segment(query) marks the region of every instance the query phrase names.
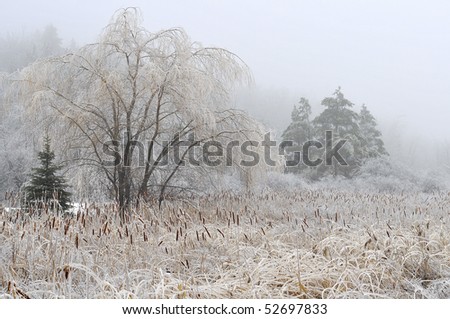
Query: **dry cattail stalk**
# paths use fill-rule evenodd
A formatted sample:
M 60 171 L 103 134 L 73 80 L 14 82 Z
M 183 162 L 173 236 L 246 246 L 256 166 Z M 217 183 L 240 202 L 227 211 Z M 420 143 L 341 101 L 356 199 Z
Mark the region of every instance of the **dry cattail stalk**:
M 75 246 L 78 251 L 79 245 L 79 241 L 78 234 L 77 232 L 75 239 Z

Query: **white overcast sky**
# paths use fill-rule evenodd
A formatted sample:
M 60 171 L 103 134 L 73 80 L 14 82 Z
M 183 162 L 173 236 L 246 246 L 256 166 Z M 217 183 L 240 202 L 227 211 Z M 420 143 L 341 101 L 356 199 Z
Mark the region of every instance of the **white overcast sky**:
M 49 24 L 56 26 L 60 35 L 67 43 L 73 38 L 79 44 L 93 41 L 118 8 L 132 6 L 140 7 L 144 17 L 144 25 L 152 31 L 175 26 L 184 28 L 193 40 L 209 45 L 224 47 L 238 54 L 252 69 L 257 87 L 261 91 L 285 92 L 289 98 L 282 99 L 272 98 L 273 109 L 266 106 L 262 109 L 269 123 L 272 116 L 275 120 L 288 122 L 293 102 L 301 96 L 309 97 L 317 105 L 322 98 L 331 94 L 337 86 L 341 86 L 347 97 L 358 105 L 365 103 L 377 117 L 404 127 L 420 136 L 450 140 L 450 1 L 363 0 L 245 1 L 226 0 L 220 1 L 127 1 L 123 0 L 97 1 L 1 0 L 0 32 L 30 32 Z

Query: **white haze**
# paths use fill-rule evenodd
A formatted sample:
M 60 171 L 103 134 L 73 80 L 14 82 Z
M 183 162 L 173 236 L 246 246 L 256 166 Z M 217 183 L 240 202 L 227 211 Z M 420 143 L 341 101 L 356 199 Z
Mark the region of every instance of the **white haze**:
M 434 166 L 450 160 L 450 61 L 450 2 L 437 0 L 425 1 L 356 0 L 328 1 L 313 0 L 307 1 L 125 1 L 16 1 L 2 2 L 0 14 L 0 32 L 20 35 L 53 23 L 67 46 L 72 39 L 80 45 L 94 40 L 116 10 L 121 7 L 136 6 L 141 8 L 146 29 L 157 30 L 174 26 L 183 27 L 192 38 L 205 44 L 227 48 L 240 56 L 252 68 L 256 85 L 251 91 L 241 95 L 241 101 L 249 112 L 277 131 L 282 131 L 289 122 L 292 106 L 302 96 L 309 98 L 315 107 L 314 113 L 320 112 L 320 100 L 333 92 L 340 85 L 347 98 L 354 102 L 357 109 L 364 102 L 380 122 L 389 152 L 409 165 Z

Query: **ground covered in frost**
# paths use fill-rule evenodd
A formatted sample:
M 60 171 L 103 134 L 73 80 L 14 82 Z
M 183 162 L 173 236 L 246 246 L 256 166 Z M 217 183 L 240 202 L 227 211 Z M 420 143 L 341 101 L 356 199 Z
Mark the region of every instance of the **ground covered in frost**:
M 415 193 L 392 194 L 343 192 L 330 190 L 302 190 L 293 192 L 232 195 L 225 193 L 180 201 L 166 201 L 160 211 L 156 205 L 148 204 L 135 210 L 126 222 L 121 223 L 114 205 L 91 205 L 74 216 L 56 216 L 50 213 L 34 214 L 2 210 L 0 214 L 0 298 L 450 298 L 450 195 L 445 192 L 431 194 Z

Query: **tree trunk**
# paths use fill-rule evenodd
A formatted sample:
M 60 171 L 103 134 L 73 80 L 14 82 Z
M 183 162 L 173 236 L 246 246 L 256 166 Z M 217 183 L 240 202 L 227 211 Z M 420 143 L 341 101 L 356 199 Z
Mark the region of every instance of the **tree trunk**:
M 128 211 L 131 200 L 130 199 L 131 184 L 129 171 L 129 167 L 123 167 L 123 166 L 119 169 L 118 180 L 119 178 L 118 189 L 118 197 L 119 201 L 120 217 L 123 222 L 125 219 L 126 212 Z

